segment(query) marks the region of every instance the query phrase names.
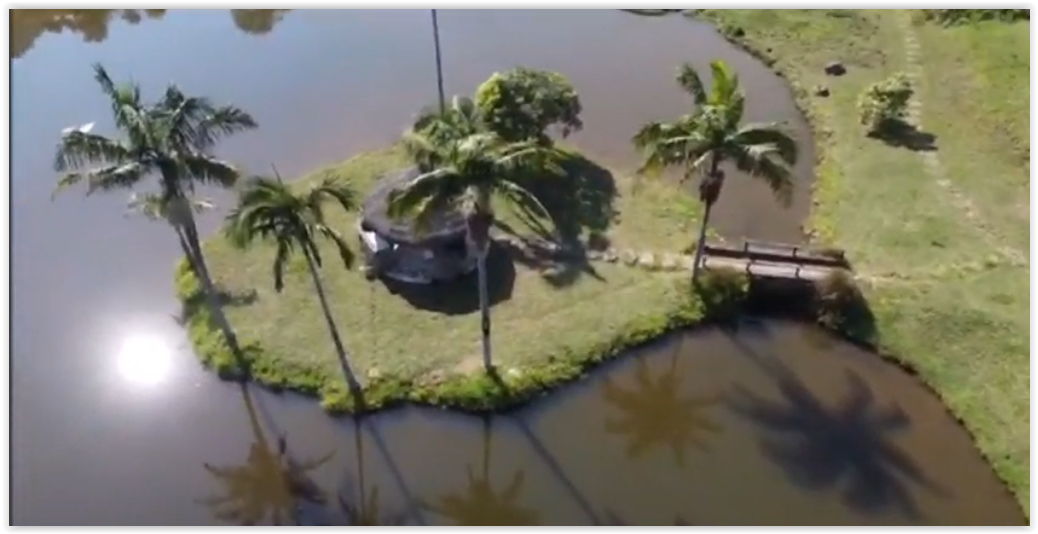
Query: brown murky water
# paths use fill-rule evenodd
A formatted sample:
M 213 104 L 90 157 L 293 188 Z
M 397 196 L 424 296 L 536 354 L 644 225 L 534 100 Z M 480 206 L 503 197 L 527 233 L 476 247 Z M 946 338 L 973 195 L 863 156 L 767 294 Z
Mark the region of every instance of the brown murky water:
M 255 114 L 262 129 L 224 143 L 221 154 L 257 171 L 276 163 L 285 174 L 298 173 L 394 139 L 414 112 L 436 98 L 428 11 L 212 11 L 12 13 L 12 522 L 16 524 L 206 524 L 224 522 L 355 522 L 359 515 L 404 523 L 605 524 L 737 523 L 742 524 L 1021 523 L 1021 514 L 960 430 L 932 397 L 895 369 L 840 343 L 823 342 L 803 328 L 769 322 L 749 333 L 700 332 L 613 367 L 548 402 L 514 415 L 485 420 L 429 410 L 403 410 L 367 419 L 358 435 L 350 421 L 333 421 L 307 400 L 243 392 L 199 369 L 175 323 L 170 271 L 178 249 L 172 234 L 162 225 L 125 217 L 124 196 L 81 198 L 74 192 L 50 202 L 52 150 L 62 127 L 94 121 L 102 133 L 112 128 L 106 104 L 91 80 L 90 64 L 100 60 L 117 79 L 132 77 L 152 93 L 173 79 L 188 92 L 235 103 Z M 678 17 L 643 18 L 612 11 L 440 11 L 447 92 L 469 92 L 491 72 L 520 64 L 560 70 L 573 80 L 584 98 L 586 129 L 574 141 L 590 155 L 628 168 L 634 165 L 628 139 L 642 122 L 681 113 L 687 103 L 672 81 L 673 68 L 685 59 L 702 66 L 719 56 L 738 68 L 749 94 L 751 120 L 789 120 L 803 140 L 808 134 L 780 80 L 704 26 Z M 731 181 L 718 208 L 718 226 L 727 235 L 794 240 L 806 196 L 787 211 L 776 208 L 765 188 Z M 133 350 L 170 351 L 166 367 L 139 368 L 122 355 Z M 295 465 L 294 492 L 285 489 L 281 465 Z M 805 150 L 798 175 L 806 181 L 813 155 Z M 323 495 L 325 504 L 301 502 L 294 494 Z M 278 435 L 286 436 L 285 454 L 279 456 Z M 337 506 L 340 492 L 351 513 Z

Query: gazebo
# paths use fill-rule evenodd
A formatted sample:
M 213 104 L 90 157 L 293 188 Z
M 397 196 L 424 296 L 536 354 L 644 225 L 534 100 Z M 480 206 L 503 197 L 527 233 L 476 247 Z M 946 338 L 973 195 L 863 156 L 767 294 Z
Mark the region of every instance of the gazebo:
M 381 276 L 408 283 L 423 284 L 454 279 L 471 272 L 476 267 L 476 258 L 467 245 L 465 220 L 460 212 L 449 210 L 433 215 L 426 228 L 419 231 L 412 221 L 392 219 L 388 214 L 388 200 L 391 193 L 406 186 L 421 174 L 416 166 L 382 176 L 373 190 L 363 203 L 362 216 L 357 228 L 364 255 L 366 272 L 371 279 Z

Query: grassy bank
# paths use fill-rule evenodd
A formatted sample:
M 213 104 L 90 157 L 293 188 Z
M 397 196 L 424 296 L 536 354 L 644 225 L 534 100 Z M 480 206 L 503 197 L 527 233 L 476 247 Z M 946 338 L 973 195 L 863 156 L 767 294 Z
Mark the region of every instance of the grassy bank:
M 350 352 L 350 363 L 367 387 L 363 400 L 369 409 L 405 400 L 479 410 L 519 404 L 546 388 L 579 377 L 587 367 L 673 328 L 702 318 L 700 300 L 689 295 L 686 273 L 629 266 L 622 261 L 590 263 L 579 258 L 563 261 L 538 258 L 521 249 L 497 246 L 489 259 L 495 363 L 501 375 L 495 380 L 482 373 L 477 294 L 473 279 L 445 287 L 395 287 L 329 263 L 322 271 L 334 315 Z M 355 410 L 303 260 L 298 261 L 287 275 L 282 294 L 273 291 L 272 266 L 275 250 L 267 245 L 243 252 L 234 249 L 219 235 L 205 243 L 211 271 L 228 298 L 225 310 L 245 347 L 253 379 L 265 385 L 319 395 L 329 411 Z M 571 191 L 556 184 L 547 207 L 556 213 L 562 239 L 570 243 L 586 242 L 589 234 L 621 250 L 626 243 L 643 251 L 670 252 L 687 247 L 698 209 L 690 196 L 676 192 L 676 183 L 640 182 L 635 193 L 634 181 L 577 157 L 567 180 L 580 187 Z M 237 373 L 235 362 L 208 322 L 206 308 L 197 305 L 197 280 L 181 265 L 178 274 L 178 293 L 189 302 L 189 331 L 204 360 L 227 376 Z M 352 183 L 363 193 L 380 174 L 407 164 L 399 150 L 389 149 L 363 154 L 295 181 L 297 187 L 329 175 Z M 500 209 L 503 225 L 524 238 L 539 236 L 507 209 Z M 345 234 L 352 234 L 356 215 L 335 212 L 329 222 Z
M 1029 513 L 1029 24 L 989 22 L 948 28 L 924 23 L 907 11 L 798 10 L 707 10 L 700 15 L 714 21 L 730 36 L 764 57 L 797 88 L 797 98 L 814 125 L 819 146 L 818 178 L 811 224 L 816 240 L 846 249 L 858 272 L 876 318 L 879 344 L 883 351 L 918 371 L 973 434 L 978 446 Z M 867 138 L 858 122 L 857 97 L 866 86 L 900 70 L 915 78 L 917 94 L 910 121 L 920 128 L 913 136 L 885 141 Z M 843 61 L 848 73 L 839 77 L 826 76 L 823 68 L 831 61 Z M 812 96 L 818 85 L 829 87 L 831 97 Z

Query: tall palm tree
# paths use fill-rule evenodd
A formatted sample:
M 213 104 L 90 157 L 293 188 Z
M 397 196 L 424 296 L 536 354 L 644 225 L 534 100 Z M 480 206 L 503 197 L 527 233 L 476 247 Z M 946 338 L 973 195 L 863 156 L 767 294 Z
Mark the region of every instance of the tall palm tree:
M 487 371 L 492 368 L 490 337 L 490 320 L 486 265 L 490 242 L 490 231 L 495 218 L 491 202 L 495 198 L 523 207 L 548 220 L 552 217 L 536 197 L 521 186 L 523 177 L 538 172 L 563 173 L 552 152 L 533 143 L 506 143 L 490 133 L 481 133 L 441 145 L 413 131 L 405 142 L 426 154 L 433 154 L 430 160 L 438 163 L 437 167 L 420 175 L 406 187 L 391 194 L 389 201 L 389 215 L 396 218 L 413 217 L 418 228 L 426 228 L 434 215 L 446 209 L 460 209 L 467 221 L 467 245 L 476 254 L 482 327 L 483 363 Z
M 186 96 L 176 85 L 169 85 L 156 103 L 148 104 L 143 101 L 139 85 L 132 83 L 116 85 L 102 66 L 94 64 L 95 79 L 109 101 L 116 127 L 123 135 L 124 139 L 113 139 L 90 131 L 92 126 L 66 129 L 57 148 L 54 164 L 55 171 L 63 173 L 55 193 L 82 182 L 86 183 L 87 195 L 119 189 L 131 189 L 141 184 L 150 174 L 158 177 L 159 192 L 151 196 L 149 202 L 164 214 L 176 231 L 190 265 L 199 278 L 217 320 L 223 329 L 232 350 L 237 351 L 236 339 L 220 310 L 206 264 L 191 206 L 195 183 L 231 187 L 237 182 L 238 172 L 234 166 L 211 155 L 210 151 L 221 138 L 258 127 L 255 120 L 247 113 L 234 106 L 216 106 L 206 98 Z M 83 167 L 100 165 L 87 171 Z
M 323 262 L 316 238 L 323 237 L 334 244 L 346 268 L 352 266 L 353 254 L 344 238 L 325 222 L 324 205 L 325 201 L 334 201 L 345 211 L 353 210 L 357 204 L 356 195 L 348 184 L 329 177 L 301 192 L 295 192 L 278 178 L 252 177 L 243 188 L 237 205 L 228 216 L 225 232 L 233 245 L 244 249 L 259 239 L 276 243 L 277 250 L 273 267 L 274 287 L 279 293 L 283 288 L 283 273 L 290 256 L 298 250 L 306 260 L 323 313 L 348 384 L 353 392 L 358 391 L 359 385 L 349 366 L 346 351 L 333 317 L 319 271 Z
M 746 98 L 740 89 L 738 77 L 727 63 L 716 59 L 710 65 L 713 78 L 709 92 L 694 68 L 687 63 L 680 67 L 676 82 L 693 98 L 694 108 L 690 113 L 668 123 L 654 122 L 645 125 L 633 138 L 634 145 L 645 157 L 641 173 L 656 174 L 665 167 L 679 167 L 683 169 L 683 178 L 688 179 L 697 171 L 703 174 L 699 187 L 699 196 L 705 207 L 693 266 L 693 281 L 698 277 L 711 209 L 719 197 L 724 178 L 720 165 L 726 162 L 734 163 L 737 169 L 766 182 L 781 200 L 788 203 L 791 191 L 791 168 L 797 161 L 797 144 L 782 128 L 781 122 L 742 124 Z

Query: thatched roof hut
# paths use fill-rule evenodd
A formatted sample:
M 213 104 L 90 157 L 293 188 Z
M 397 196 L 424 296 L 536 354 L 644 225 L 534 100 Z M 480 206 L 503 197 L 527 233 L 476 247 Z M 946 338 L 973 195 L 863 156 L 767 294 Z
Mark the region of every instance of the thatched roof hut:
M 463 238 L 466 230 L 465 218 L 458 211 L 450 210 L 434 215 L 429 222 L 428 227 L 421 230 L 416 229 L 412 221 L 391 219 L 388 215 L 388 198 L 392 191 L 401 189 L 422 174 L 416 167 L 406 169 L 389 173 L 380 178 L 374 189 L 364 201 L 361 226 L 366 231 L 373 231 L 385 240 L 393 243 L 424 247 L 430 247 Z

